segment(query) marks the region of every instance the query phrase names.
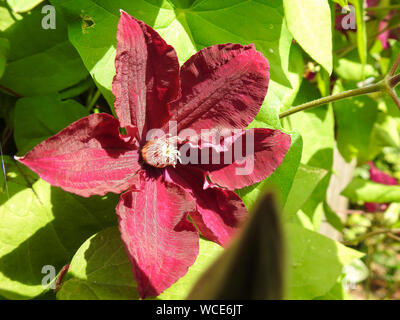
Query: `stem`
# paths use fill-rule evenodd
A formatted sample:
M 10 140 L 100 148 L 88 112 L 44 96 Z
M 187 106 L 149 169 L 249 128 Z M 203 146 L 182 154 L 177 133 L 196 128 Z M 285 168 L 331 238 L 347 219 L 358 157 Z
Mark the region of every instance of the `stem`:
M 400 74 L 397 74 L 397 75 L 393 77 L 389 80 L 391 82 L 389 83 L 392 88 L 393 88 L 399 84 L 400 82 Z
M 380 81 L 375 84 L 367 86 L 360 88 L 350 90 L 311 101 L 292 108 L 288 110 L 281 113 L 278 117 L 281 119 L 295 113 L 330 103 L 335 101 L 357 96 L 376 92 L 388 93 L 398 107 L 400 110 L 400 99 L 398 98 L 394 89 L 400 82 L 400 74 L 394 75 L 396 71 L 400 64 L 400 53 L 396 59 L 388 74 Z
M 90 112 L 95 104 L 99 98 L 101 94 L 101 93 L 98 89 L 89 103 L 88 102 L 87 108 L 89 112 Z
M 386 85 L 384 81 L 377 82 L 378 83 L 364 87 L 350 90 L 346 91 L 333 95 L 325 97 L 309 102 L 300 105 L 283 112 L 279 116 L 279 118 L 283 118 L 295 113 L 309 109 L 332 102 L 339 100 L 345 99 L 351 97 L 362 95 L 370 93 L 382 91 L 385 89 Z
M 392 99 L 400 110 L 400 101 L 395 92 L 393 92 L 395 91 L 391 89 L 386 92 L 391 96 Z
M 400 64 L 400 54 L 399 52 L 398 56 L 397 56 L 395 61 L 389 72 L 389 76 L 393 76 L 395 73 Z
M 387 236 L 392 239 L 396 241 L 400 242 L 400 237 L 395 235 L 396 234 L 390 233 L 388 233 Z
M 343 242 L 344 245 L 357 245 L 368 238 L 378 235 L 383 234 L 389 234 L 394 235 L 398 233 L 400 233 L 400 229 L 385 229 L 383 230 L 377 230 L 364 234 L 360 236 L 355 239 L 348 241 Z
M 14 96 L 19 98 L 23 97 L 23 96 L 6 87 L 2 85 L 0 85 L 0 89 L 1 89 L 8 92 L 9 93 Z

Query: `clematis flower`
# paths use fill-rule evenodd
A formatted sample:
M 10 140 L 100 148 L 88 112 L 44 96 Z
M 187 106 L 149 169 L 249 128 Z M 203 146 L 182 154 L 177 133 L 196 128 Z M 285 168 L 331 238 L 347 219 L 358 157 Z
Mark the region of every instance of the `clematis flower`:
M 85 197 L 123 192 L 116 208 L 121 236 L 131 263 L 141 297 L 156 296 L 183 276 L 196 259 L 199 248 L 199 233 L 218 244 L 226 245 L 248 214 L 241 199 L 232 190 L 253 184 L 266 178 L 280 165 L 291 143 L 290 136 L 278 130 L 264 129 L 244 130 L 257 114 L 266 94 L 269 80 L 268 61 L 252 45 L 228 44 L 216 45 L 199 51 L 180 68 L 175 50 L 164 41 L 151 27 L 121 11 L 117 33 L 116 72 L 112 87 L 115 98 L 115 110 L 118 120 L 109 114 L 92 114 L 73 123 L 57 134 L 38 145 L 19 160 L 52 185 Z M 228 162 L 183 163 L 182 145 L 189 146 L 188 151 L 205 151 L 221 160 L 232 150 L 249 146 L 248 136 L 252 137 L 252 152 Z M 190 128 L 194 136 L 202 136 L 202 129 L 214 130 L 212 136 L 223 131 L 232 133 L 215 143 L 188 141 L 181 133 Z M 242 164 L 241 160 L 252 160 L 253 169 L 245 174 L 235 174 Z M 156 129 L 165 133 L 157 136 L 149 134 Z
M 376 167 L 372 161 L 368 162 L 368 163 L 370 167 L 370 177 L 371 181 L 378 183 L 380 183 L 386 185 L 396 185 L 398 184 L 397 179 L 383 172 L 376 168 Z M 364 205 L 367 212 L 373 212 L 384 211 L 388 208 L 389 204 L 387 203 L 365 203 Z

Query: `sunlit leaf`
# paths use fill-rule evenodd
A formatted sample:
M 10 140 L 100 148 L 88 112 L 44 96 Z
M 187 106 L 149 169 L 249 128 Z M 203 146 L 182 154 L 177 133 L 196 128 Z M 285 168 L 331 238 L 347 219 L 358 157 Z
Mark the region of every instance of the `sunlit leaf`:
M 7 2 L 10 7 L 15 12 L 21 13 L 26 12 L 31 10 L 37 6 L 41 3 L 45 1 L 43 0 L 7 0 Z
M 57 293 L 57 298 L 62 300 L 79 299 L 89 300 L 108 299 L 139 299 L 136 282 L 133 276 L 132 267 L 120 237 L 120 233 L 117 227 L 103 230 L 87 240 L 79 249 L 74 256 L 71 263 L 70 268 L 65 278 L 61 290 Z M 200 239 L 200 251 L 195 263 L 189 269 L 187 274 L 164 292 L 156 298 L 158 299 L 184 299 L 201 274 L 215 259 L 222 252 L 223 248 L 212 242 L 206 240 Z
M 2 188 L 0 195 L 0 295 L 10 299 L 25 299 L 37 296 L 47 290 L 46 282 L 42 286 L 42 280 L 45 275 L 42 271 L 44 266 L 53 266 L 56 273 L 69 262 L 76 250 L 89 236 L 106 227 L 117 223 L 115 214 L 116 196 L 83 198 L 67 193 L 60 189 L 52 187 L 42 180 L 38 180 L 26 167 L 12 160 L 8 157 L 4 157 L 7 181 L 6 188 Z
M 400 186 L 386 185 L 370 181 L 364 180 L 360 178 L 354 178 L 350 183 L 342 192 L 342 196 L 343 195 L 347 197 L 353 201 L 358 201 L 380 203 L 396 202 L 400 202 Z
M 323 66 L 330 75 L 332 71 L 332 39 L 331 14 L 328 0 L 304 0 L 300 1 L 296 0 L 283 0 L 288 27 L 295 39 L 310 56 Z
M 322 235 L 304 228 L 295 224 L 286 224 L 285 229 L 289 253 L 289 275 L 287 299 L 312 299 L 323 295 L 330 291 L 341 274 L 343 266 L 349 264 L 355 259 L 362 257 L 362 253 L 346 247 L 335 241 Z

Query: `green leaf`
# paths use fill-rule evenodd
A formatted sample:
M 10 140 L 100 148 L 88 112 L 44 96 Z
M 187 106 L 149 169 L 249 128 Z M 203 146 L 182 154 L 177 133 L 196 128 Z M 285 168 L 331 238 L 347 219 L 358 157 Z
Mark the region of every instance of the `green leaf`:
M 396 202 L 400 202 L 400 186 L 386 185 L 370 181 L 364 180 L 360 178 L 354 178 L 350 183 L 342 192 L 344 196 L 355 202 L 358 201 L 368 202 L 383 203 Z
M 31 10 L 37 6 L 41 3 L 45 1 L 43 0 L 7 0 L 8 5 L 9 5 L 14 12 L 21 13 L 26 12 Z
M 0 224 L 2 228 L 0 235 L 0 294 L 9 299 L 28 299 L 39 295 L 47 290 L 47 286 L 42 286 L 42 279 L 46 274 L 42 274 L 42 268 L 47 265 L 53 266 L 57 272 L 69 262 L 75 252 L 84 241 L 93 234 L 109 226 L 116 225 L 115 207 L 118 199 L 117 195 L 109 195 L 102 197 L 81 198 L 51 186 L 42 180 L 35 181 L 36 177 L 24 166 L 12 160 L 8 157 L 4 157 L 7 176 L 7 183 L 0 194 Z
M 12 12 L 4 1 L 3 1 L 1 2 L 0 3 L 0 34 L 14 24 L 14 22 L 22 19 L 22 15 Z
M 286 202 L 285 206 L 283 210 L 285 219 L 289 220 L 293 219 L 294 215 L 301 209 L 304 204 L 312 194 L 314 190 L 319 183 L 324 177 L 327 173 L 327 171 L 323 169 L 301 164 L 298 169 L 291 189 Z
M 279 116 L 279 112 L 285 110 L 291 106 L 300 88 L 303 79 L 304 63 L 300 49 L 296 46 L 292 45 L 290 50 L 289 63 L 288 68 L 285 67 L 285 72 L 287 75 L 291 88 L 271 80 L 269 84 L 267 95 L 261 108 L 255 119 L 249 126 L 249 128 L 265 127 L 267 126 L 278 129 L 282 128 Z
M 65 89 L 60 92 L 60 96 L 61 100 L 72 98 L 77 96 L 81 94 L 91 88 L 95 88 L 94 82 L 93 81 L 91 77 L 88 77 L 85 79 L 73 86 Z
M 2 158 L 5 168 L 5 175 L 1 174 L 0 177 L 0 196 L 7 196 L 8 199 L 12 193 L 12 189 L 9 193 L 8 188 L 8 183 L 12 183 L 12 187 L 15 184 L 19 185 L 22 187 L 27 187 L 33 184 L 37 179 L 38 181 L 38 176 L 33 172 L 23 165 L 18 162 L 14 161 L 10 156 L 5 155 Z M 1 198 L 3 203 L 4 198 Z
M 304 0 L 300 1 L 296 0 L 283 0 L 285 15 L 290 33 L 291 32 L 295 39 L 310 56 L 316 61 L 321 64 L 330 75 L 332 71 L 332 39 L 331 14 L 328 0 Z
M 334 119 L 332 107 L 325 105 L 315 108 L 294 114 L 284 119 L 283 123 L 286 130 L 298 130 L 303 139 L 303 150 L 301 162 L 310 166 L 321 168 L 326 170 L 330 170 L 333 162 L 334 132 Z M 321 96 L 315 86 L 308 81 L 304 79 L 293 104 L 298 105 L 321 98 Z
M 295 130 L 299 131 L 303 139 L 303 150 L 301 162 L 309 166 L 321 169 L 328 172 L 320 181 L 317 186 L 313 186 L 314 190 L 302 208 L 303 211 L 315 224 L 316 229 L 321 222 L 322 212 L 318 207 L 325 198 L 330 179 L 333 160 L 333 150 L 335 142 L 334 133 L 334 117 L 331 105 L 325 105 L 319 107 L 294 114 L 289 117 L 283 119 L 283 125 L 288 130 Z M 316 87 L 308 81 L 304 79 L 294 102 L 294 105 L 299 105 L 312 100 L 319 99 L 321 95 Z M 299 186 L 300 189 L 306 188 L 308 191 L 310 186 Z
M 289 253 L 289 265 L 288 286 L 287 299 L 312 299 L 323 295 L 330 291 L 335 284 L 342 272 L 343 266 L 349 264 L 355 259 L 362 257 L 362 253 L 346 247 L 335 241 L 322 235 L 304 228 L 295 224 L 290 223 L 285 225 L 285 229 L 287 237 L 287 242 Z
M 18 150 L 18 154 L 22 155 L 29 151 L 35 146 L 66 127 L 73 122 L 90 114 L 83 106 L 74 100 L 69 100 L 61 101 L 58 95 L 41 96 L 22 98 L 18 100 L 15 109 L 14 137 Z
M 44 29 L 40 26 L 44 17 L 39 7 L 28 14 L 24 15 L 22 19 L 12 20 L 6 29 L 0 33 L 0 36 L 8 39 L 10 43 L 10 49 L 6 71 L 0 80 L 0 84 L 23 96 L 28 96 L 44 94 L 60 91 L 81 81 L 87 76 L 87 72 L 79 56 L 74 48 L 68 40 L 67 33 L 67 26 L 60 11 L 56 13 L 56 29 Z
M 342 7 L 347 7 L 348 3 L 348 0 L 332 0 L 337 3 Z
M 279 214 L 273 193 L 262 196 L 250 218 L 234 241 L 202 275 L 194 286 L 187 299 L 196 300 L 208 299 L 213 300 L 268 299 L 283 299 L 284 255 L 283 237 Z
M 400 145 L 400 116 L 398 108 L 390 97 L 387 95 L 382 97 L 379 101 L 379 112 L 371 136 L 369 147 L 369 152 L 371 155 L 371 159 L 380 153 L 381 153 L 384 147 L 389 147 L 398 148 Z
M 8 53 L 10 48 L 8 39 L 4 38 L 0 38 L 0 78 L 3 76 L 5 69 Z
M 341 219 L 331 208 L 325 200 L 323 204 L 323 205 L 325 217 L 328 223 L 338 231 L 343 233 L 344 225 Z
M 71 262 L 69 270 L 64 279 L 64 282 L 56 298 L 65 300 L 86 299 L 94 300 L 99 299 L 138 299 L 137 285 L 132 272 L 132 266 L 129 260 L 122 242 L 118 228 L 114 227 L 102 231 L 93 236 L 84 243 L 76 253 Z M 189 269 L 187 274 L 173 285 L 156 298 L 158 299 L 184 299 L 201 274 L 215 259 L 224 250 L 220 246 L 212 242 L 206 240 L 200 239 L 200 251 L 195 263 Z
M 378 116 L 378 106 L 376 101 L 368 96 L 365 95 L 334 102 L 333 104 L 336 117 L 337 133 L 337 142 L 338 148 L 345 161 L 350 162 L 353 158 L 357 158 L 358 163 L 363 163 L 371 159 L 370 146 L 370 141 L 374 126 Z M 338 82 L 333 92 L 339 92 L 350 88 L 350 86 L 345 88 Z
M 350 3 L 354 5 L 355 9 L 357 29 L 357 44 L 359 55 L 362 65 L 365 65 L 367 61 L 367 31 L 366 26 L 365 19 L 364 0 L 349 0 Z
M 104 230 L 96 234 L 84 242 L 75 254 L 71 262 L 68 273 L 64 276 L 64 281 L 60 290 L 57 294 L 57 299 L 68 300 L 99 300 L 122 299 L 139 299 L 137 285 L 132 272 L 132 268 L 121 240 L 119 231 L 117 227 L 113 227 Z
M 375 67 L 373 58 L 370 56 L 368 56 L 365 64 L 362 64 L 356 50 L 353 50 L 347 54 L 343 57 L 339 58 L 336 56 L 334 56 L 334 70 L 337 75 L 344 80 L 355 81 L 361 81 L 365 78 L 374 77 L 378 77 L 379 73 Z
M 191 7 L 186 1 L 184 10 L 180 4 L 164 1 L 140 1 L 119 0 L 110 2 L 105 0 L 74 0 L 70 1 L 52 0 L 52 4 L 63 10 L 69 23 L 69 38 L 79 53 L 99 88 L 112 107 L 114 99 L 111 92 L 111 85 L 115 70 L 114 65 L 117 23 L 120 15 L 119 9 L 123 9 L 134 17 L 142 20 L 157 30 L 165 40 L 175 48 L 181 63 L 201 48 L 215 44 L 233 42 L 245 44 L 252 43 L 268 58 L 271 69 L 271 80 L 290 87 L 284 69 L 287 69 L 289 53 L 292 37 L 288 31 L 284 20 L 282 3 L 272 0 L 255 1 L 237 0 L 222 0 L 217 2 L 213 0 L 197 1 Z M 231 23 L 238 19 L 251 19 L 252 24 L 241 24 Z
M 345 289 L 342 283 L 343 280 L 340 277 L 336 284 L 331 288 L 332 289 L 322 296 L 320 296 L 313 299 L 315 300 L 347 300 Z
M 301 136 L 297 132 L 291 133 L 292 142 L 291 146 L 284 159 L 281 165 L 276 169 L 272 175 L 265 180 L 252 186 L 237 190 L 237 192 L 242 199 L 248 209 L 251 210 L 257 202 L 260 195 L 265 194 L 267 190 L 271 189 L 275 191 L 278 198 L 281 202 L 282 206 L 284 206 L 286 202 L 294 180 L 300 162 L 303 144 Z

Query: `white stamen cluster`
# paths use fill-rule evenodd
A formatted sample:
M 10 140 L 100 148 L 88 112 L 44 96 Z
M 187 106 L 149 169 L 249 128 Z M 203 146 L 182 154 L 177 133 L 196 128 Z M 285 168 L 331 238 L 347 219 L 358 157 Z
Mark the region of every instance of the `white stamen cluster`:
M 154 167 L 163 168 L 167 166 L 171 166 L 175 167 L 177 163 L 181 161 L 180 153 L 177 146 L 178 137 L 170 137 L 166 137 L 160 138 L 148 141 L 142 149 L 141 153 L 143 158 L 146 163 Z

